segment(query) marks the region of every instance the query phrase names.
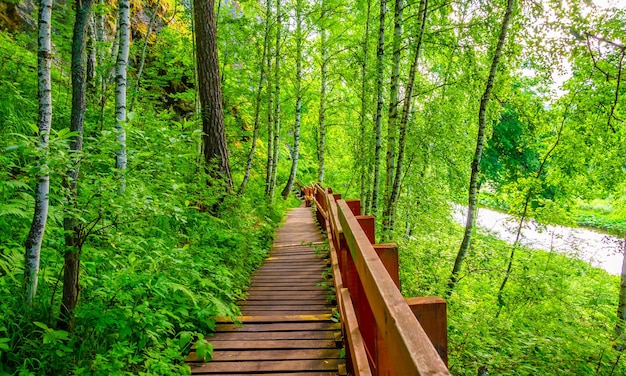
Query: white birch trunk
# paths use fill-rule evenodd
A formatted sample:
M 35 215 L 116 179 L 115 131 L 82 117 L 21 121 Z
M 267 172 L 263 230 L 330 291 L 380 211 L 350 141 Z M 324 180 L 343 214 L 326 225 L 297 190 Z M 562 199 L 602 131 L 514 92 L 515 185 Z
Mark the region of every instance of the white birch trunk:
M 620 351 L 623 351 L 624 347 L 624 343 L 625 335 L 624 337 L 626 318 L 626 237 L 623 241 L 623 255 L 624 255 L 620 282 L 619 299 L 617 313 L 617 323 L 615 328 L 616 340 L 617 342 L 615 348 Z
M 126 93 L 127 85 L 127 65 L 129 53 L 130 35 L 130 4 L 129 0 L 121 0 L 118 2 L 119 14 L 119 48 L 116 67 L 116 126 L 118 149 L 116 152 L 116 167 L 119 171 L 121 184 L 119 189 L 123 192 L 125 189 L 125 172 L 127 163 L 126 152 L 126 138 L 125 123 L 127 119 L 126 108 L 126 101 L 127 97 Z
M 25 299 L 27 305 L 31 306 L 37 290 L 41 246 L 47 220 L 49 199 L 49 175 L 45 155 L 48 146 L 52 115 L 51 84 L 51 24 L 52 0 L 40 0 L 39 4 L 38 27 L 38 73 L 39 77 L 38 88 L 39 105 L 38 126 L 39 139 L 38 144 L 39 149 L 44 155 L 38 162 L 40 168 L 36 190 L 34 215 L 30 230 L 25 247 L 25 266 L 24 277 Z
M 379 35 L 377 51 L 377 72 L 376 76 L 377 94 L 377 106 L 375 118 L 375 138 L 374 177 L 374 181 L 372 193 L 371 211 L 373 215 L 377 215 L 379 199 L 381 153 L 382 143 L 382 124 L 383 100 L 383 87 L 384 65 L 385 26 L 385 18 L 387 10 L 386 5 L 387 0 L 380 0 L 379 30 Z

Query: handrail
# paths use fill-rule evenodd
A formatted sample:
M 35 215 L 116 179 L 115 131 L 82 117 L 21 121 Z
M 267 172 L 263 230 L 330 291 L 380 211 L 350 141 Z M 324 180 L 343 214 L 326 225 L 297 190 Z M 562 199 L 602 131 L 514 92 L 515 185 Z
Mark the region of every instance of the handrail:
M 397 248 L 396 244 L 374 245 L 374 219 L 370 216 L 360 216 L 360 200 L 342 200 L 340 195 L 333 194 L 331 190 L 313 182 L 310 187 L 301 187 L 306 197 L 311 197 L 310 203 L 314 204 L 318 222 L 328 236 L 338 306 L 343 325 L 343 331 L 349 370 L 352 374 L 375 375 L 450 375 L 447 366 L 447 331 L 445 301 L 438 297 L 404 299 L 399 290 Z

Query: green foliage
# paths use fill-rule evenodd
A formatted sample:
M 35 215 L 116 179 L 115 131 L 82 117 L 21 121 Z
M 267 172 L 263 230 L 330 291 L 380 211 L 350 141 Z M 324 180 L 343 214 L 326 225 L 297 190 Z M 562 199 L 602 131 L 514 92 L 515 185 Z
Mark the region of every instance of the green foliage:
M 224 187 L 215 182 L 208 183 L 198 155 L 201 134 L 198 123 L 184 112 L 193 109 L 193 91 L 190 87 L 191 55 L 185 52 L 191 48 L 190 36 L 165 28 L 162 32 L 137 100 L 134 114 L 127 123 L 129 169 L 126 174 L 126 192 L 121 196 L 117 171 L 113 168 L 116 145 L 111 104 L 107 101 L 103 120 L 96 101 L 89 101 L 77 207 L 72 213 L 78 220 L 85 237 L 81 257 L 81 287 L 79 304 L 75 312 L 76 326 L 72 333 L 57 329 L 62 286 L 61 276 L 65 249 L 63 222 L 64 212 L 68 212 L 62 182 L 71 161 L 68 155 L 67 94 L 59 85 L 53 91 L 54 111 L 49 150 L 45 154 L 35 148 L 36 92 L 35 54 L 26 49 L 26 44 L 0 32 L 0 55 L 6 63 L 1 66 L 0 114 L 2 133 L 0 137 L 0 344 L 0 374 L 47 375 L 67 374 L 84 375 L 139 374 L 177 375 L 190 373 L 183 361 L 193 343 L 209 360 L 212 347 L 209 337 L 217 316 L 234 316 L 240 313 L 235 303 L 243 297 L 252 272 L 264 259 L 272 242 L 274 229 L 281 220 L 285 209 L 298 201 L 293 199 L 268 206 L 263 198 L 262 183 L 253 180 L 244 197 L 224 193 Z M 50 213 L 42 250 L 39 289 L 32 308 L 25 307 L 21 298 L 23 271 L 23 245 L 31 222 L 37 158 L 46 158 L 51 174 Z M 62 66 L 54 66 L 53 77 L 60 78 Z
M 612 346 L 619 278 L 578 260 L 554 253 L 522 248 L 517 249 L 516 264 L 505 293 L 506 304 L 497 318 L 497 293 L 506 265 L 511 246 L 490 236 L 477 234 L 455 293 L 448 301 L 450 372 L 457 375 L 475 375 L 479 366 L 486 366 L 490 373 L 502 375 L 552 374 L 556 375 L 587 374 L 610 374 L 620 355 Z M 441 214 L 431 211 L 415 218 L 421 225 L 415 228 L 411 238 L 400 243 L 401 280 L 404 296 L 443 295 L 462 232 L 460 227 L 445 220 Z M 626 366 L 619 362 L 613 374 L 626 373 Z

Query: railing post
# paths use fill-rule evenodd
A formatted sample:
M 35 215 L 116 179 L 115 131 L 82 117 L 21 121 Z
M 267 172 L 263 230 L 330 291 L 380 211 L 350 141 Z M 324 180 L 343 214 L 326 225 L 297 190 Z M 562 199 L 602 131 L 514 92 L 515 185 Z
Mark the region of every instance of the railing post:
M 350 200 L 345 200 L 348 206 L 354 215 L 356 216 L 360 215 L 361 211 L 361 200 L 357 199 L 352 199 Z
M 412 298 L 406 298 L 407 303 L 437 351 L 447 367 L 448 364 L 448 349 L 447 326 L 447 320 L 446 303 L 444 299 L 440 297 L 416 297 Z

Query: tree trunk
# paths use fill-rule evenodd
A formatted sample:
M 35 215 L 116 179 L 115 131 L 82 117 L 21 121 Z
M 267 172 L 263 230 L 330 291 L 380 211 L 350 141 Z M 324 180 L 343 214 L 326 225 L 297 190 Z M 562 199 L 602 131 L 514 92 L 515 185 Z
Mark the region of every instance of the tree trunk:
M 31 306 L 37 289 L 41 247 L 47 220 L 49 199 L 49 176 L 46 158 L 52 117 L 51 82 L 51 26 L 52 0 L 40 0 L 38 18 L 38 95 L 39 103 L 38 126 L 38 134 L 39 138 L 37 147 L 43 155 L 39 156 L 37 164 L 39 168 L 35 193 L 35 206 L 32 224 L 26 241 L 25 248 L 24 291 L 26 304 Z
M 478 183 L 480 163 L 484 143 L 486 123 L 486 113 L 489 102 L 499 60 L 501 55 L 509 24 L 511 14 L 513 10 L 514 0 L 508 0 L 507 7 L 503 19 L 501 30 L 498 39 L 485 89 L 480 104 L 478 122 L 478 132 L 475 152 L 471 168 L 471 174 L 468 198 L 468 211 L 463 239 L 448 283 L 446 294 L 450 296 L 458 280 L 458 275 L 461 269 L 463 261 L 471 243 L 471 239 L 475 223 L 475 217 L 477 209 Z
M 86 90 L 84 58 L 85 50 L 86 29 L 93 0 L 76 0 L 76 17 L 73 34 L 71 66 L 72 96 L 72 103 L 70 125 L 70 131 L 77 134 L 71 138 L 70 149 L 70 154 L 72 158 L 73 164 L 64 183 L 68 193 L 64 219 L 65 240 L 66 246 L 64 261 L 63 293 L 59 325 L 61 329 L 72 331 L 74 326 L 74 310 L 77 304 L 79 292 L 79 272 L 80 268 L 79 261 L 82 244 L 81 233 L 81 228 L 76 217 L 76 211 L 78 191 L 77 187 L 83 142 L 84 119 L 86 104 L 85 94 Z
M 402 111 L 402 115 L 399 127 L 398 153 L 394 179 L 388 207 L 389 213 L 388 212 L 389 221 L 388 226 L 390 232 L 394 230 L 395 223 L 397 202 L 399 198 L 401 180 L 404 163 L 404 157 L 406 142 L 406 134 L 408 123 L 408 118 L 411 111 L 413 91 L 423 36 L 426 22 L 428 7 L 428 0 L 421 0 L 419 6 L 419 21 L 417 29 L 417 39 L 413 53 L 413 60 L 410 69 L 405 97 Z
M 384 39 L 386 8 L 386 0 L 380 0 L 379 30 L 379 34 L 377 52 L 377 75 L 376 79 L 377 87 L 377 106 L 375 118 L 375 146 L 374 169 L 374 181 L 372 195 L 372 214 L 377 215 L 379 197 L 381 152 L 382 144 L 382 123 L 383 99 L 383 86 L 384 64 Z
M 396 141 L 398 110 L 399 73 L 401 54 L 401 49 L 402 29 L 403 25 L 402 16 L 403 0 L 396 0 L 394 11 L 394 32 L 393 43 L 392 70 L 390 82 L 390 99 L 388 117 L 387 140 L 386 166 L 385 185 L 383 204 L 384 204 L 383 219 L 383 227 L 382 236 L 384 241 L 389 238 L 391 209 L 392 203 L 391 198 L 393 186 L 393 180 L 395 176 Z
M 213 179 L 224 181 L 230 190 L 233 186 L 226 143 L 224 119 L 222 105 L 222 91 L 220 79 L 217 45 L 216 24 L 214 4 L 216 0 L 194 0 L 194 17 L 196 28 L 196 52 L 198 75 L 198 82 L 203 128 L 203 135 L 204 157 L 207 171 Z
M 617 323 L 615 329 L 615 335 L 617 343 L 615 347 L 617 350 L 622 351 L 624 347 L 623 343 L 625 339 L 626 307 L 626 237 L 623 241 L 622 249 L 624 257 L 623 259 L 621 276 L 620 283 L 619 298 L 617 312 Z
M 283 199 L 287 199 L 296 178 L 299 155 L 300 130 L 302 101 L 302 47 L 303 40 L 302 29 L 302 0 L 297 0 L 296 3 L 296 82 L 296 101 L 295 114 L 294 137 L 294 149 L 290 174 L 287 183 L 282 192 Z
M 324 183 L 325 167 L 325 155 L 326 133 L 326 124 L 325 120 L 326 108 L 326 99 L 328 67 L 328 56 L 325 25 L 320 28 L 321 69 L 320 88 L 319 128 L 318 147 L 317 153 L 318 157 L 318 183 Z M 326 16 L 326 10 L 324 6 L 324 1 L 322 0 L 321 6 L 322 12 L 320 19 L 324 20 Z
M 272 70 L 272 57 L 268 51 L 267 61 L 268 73 L 267 95 L 268 103 L 267 113 L 268 119 L 268 131 L 267 152 L 266 177 L 265 196 L 269 198 L 273 174 L 273 145 L 274 137 L 273 133 L 274 127 L 273 85 L 273 82 L 269 81 Z
M 256 145 L 259 133 L 260 123 L 260 108 L 262 100 L 262 94 L 267 74 L 265 69 L 269 46 L 270 19 L 271 9 L 271 0 L 266 0 L 266 11 L 265 30 L 264 43 L 261 61 L 259 65 L 260 71 L 258 89 L 255 101 L 254 126 L 253 131 L 253 137 L 247 161 L 244 177 L 238 191 L 239 195 L 243 194 L 244 191 L 249 179 L 250 173 L 254 159 Z
M 95 20 L 93 16 L 89 18 L 88 27 L 88 38 L 86 44 L 87 58 L 86 77 L 86 81 L 90 91 L 92 91 L 95 87 L 96 70 L 97 62 L 96 39 L 96 31 Z
M 115 166 L 118 170 L 118 174 L 120 181 L 120 192 L 123 193 L 125 189 L 125 172 L 127 163 L 126 150 L 126 133 L 125 128 L 127 117 L 126 109 L 127 97 L 127 67 L 130 44 L 130 0 L 118 0 L 119 22 L 119 49 L 117 58 L 116 69 L 116 128 L 118 147 L 116 151 L 116 162 Z
M 276 9 L 276 34 L 275 57 L 274 66 L 275 72 L 274 83 L 275 87 L 274 92 L 274 114 L 273 118 L 274 124 L 273 134 L 272 167 L 272 173 L 269 194 L 269 202 L 273 204 L 277 177 L 280 131 L 280 117 L 281 113 L 280 94 L 280 44 L 282 24 L 281 4 L 281 0 L 277 0 Z
M 364 204 L 362 210 L 362 214 L 369 213 L 369 200 L 367 199 L 366 188 L 369 182 L 368 176 L 370 175 L 368 159 L 365 156 L 370 154 L 366 152 L 366 127 L 367 95 L 367 66 L 369 58 L 369 28 L 371 9 L 371 0 L 367 0 L 366 28 L 363 43 L 363 58 L 361 68 L 361 110 L 360 117 L 359 154 L 358 158 L 360 162 L 360 197 Z
M 534 194 L 534 190 L 531 186 L 526 195 L 521 217 L 520 218 L 516 234 L 516 238 L 512 246 L 508 264 L 504 279 L 500 286 L 497 296 L 499 308 L 495 317 L 499 317 L 501 310 L 505 303 L 504 301 L 503 292 L 511 274 L 513 262 L 515 257 L 515 252 L 519 244 L 524 223 L 527 218 L 529 203 Z M 535 176 L 535 180 L 540 180 L 547 162 L 549 158 L 561 141 L 571 102 L 567 106 L 554 143 L 544 156 Z

